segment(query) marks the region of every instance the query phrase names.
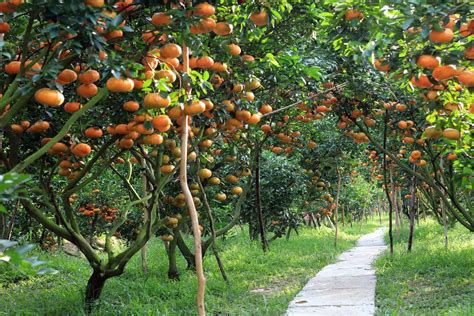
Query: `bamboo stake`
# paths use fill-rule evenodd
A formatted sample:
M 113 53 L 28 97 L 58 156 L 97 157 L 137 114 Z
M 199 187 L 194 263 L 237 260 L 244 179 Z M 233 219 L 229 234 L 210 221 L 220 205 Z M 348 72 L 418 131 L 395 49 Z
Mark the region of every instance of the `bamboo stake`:
M 204 298 L 206 281 L 203 269 L 201 234 L 199 226 L 198 214 L 188 184 L 187 174 L 188 138 L 189 132 L 188 117 L 183 110 L 182 124 L 181 147 L 180 176 L 180 182 L 181 188 L 185 196 L 185 200 L 188 207 L 189 214 L 191 219 L 192 229 L 194 238 L 196 274 L 198 283 L 198 287 L 196 299 L 197 308 L 199 316 L 204 316 L 205 314 Z M 183 64 L 185 73 L 189 73 L 189 50 L 186 44 L 183 41 Z M 186 84 L 186 93 L 188 97 L 191 93 L 191 89 L 188 82 Z

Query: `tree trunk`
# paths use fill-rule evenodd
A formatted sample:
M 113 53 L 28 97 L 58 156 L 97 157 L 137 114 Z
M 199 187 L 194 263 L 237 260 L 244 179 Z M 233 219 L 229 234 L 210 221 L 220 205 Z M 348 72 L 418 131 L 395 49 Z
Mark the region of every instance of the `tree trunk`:
M 252 217 L 253 216 L 249 215 L 248 228 L 249 240 L 253 240 L 254 238 L 253 232 Z
M 398 194 L 398 199 L 397 201 L 398 205 L 402 205 L 403 208 L 403 202 L 401 194 L 401 190 L 399 189 L 397 190 Z M 399 210 L 398 215 L 399 217 L 400 229 L 403 229 L 403 221 L 402 214 L 403 212 Z
M 395 224 L 397 235 L 398 237 L 400 234 L 400 230 L 399 215 L 399 206 L 397 202 L 397 193 L 394 184 L 393 179 L 393 175 L 391 167 L 389 171 L 390 175 L 391 192 L 391 196 L 393 207 L 395 210 Z
M 217 263 L 222 276 L 225 282 L 229 284 L 229 279 L 225 271 L 222 261 L 220 257 L 216 246 L 214 244 L 213 246 L 213 253 L 216 259 L 216 261 Z
M 170 241 L 167 248 L 168 260 L 168 275 L 169 279 L 175 280 L 179 280 L 180 275 L 178 270 L 176 258 L 176 254 L 177 238 L 174 238 L 174 239 Z
M 214 255 L 216 259 L 219 269 L 223 278 L 226 283 L 230 283 L 226 273 L 218 251 L 217 244 L 217 238 L 216 234 L 214 218 L 213 217 L 211 208 L 208 201 L 205 189 L 198 175 L 197 180 L 202 196 L 205 208 L 206 208 L 208 218 L 210 226 L 212 243 L 211 247 Z M 200 162 L 201 161 L 197 160 L 198 169 L 200 169 Z
M 321 225 L 320 216 L 315 216 L 316 218 L 317 224 L 320 229 L 321 227 Z
M 343 204 L 342 209 L 342 225 L 344 228 L 345 224 L 345 207 Z
M 325 215 L 324 217 L 327 221 L 333 230 L 334 228 L 335 230 L 335 226 L 330 217 Z
M 145 244 L 141 249 L 141 259 L 142 269 L 145 274 L 148 273 L 148 269 L 147 250 L 147 245 L 145 242 Z M 143 172 L 142 176 L 143 194 L 144 198 L 147 194 L 147 180 L 145 175 Z M 149 219 L 148 209 L 146 205 L 148 203 L 144 203 L 144 215 L 143 220 L 144 218 L 144 223 L 147 223 Z M 145 168 L 145 160 L 143 157 L 141 160 L 141 164 L 142 168 Z
M 16 215 L 18 212 L 19 207 L 20 209 L 20 200 L 17 200 L 15 205 L 15 209 L 13 211 L 12 217 L 10 221 L 10 225 L 8 227 L 8 233 L 6 236 L 8 240 L 11 240 L 13 235 L 13 230 L 15 227 Z M 58 241 L 58 249 L 61 249 L 61 246 Z M 58 237 L 58 239 L 61 239 L 61 237 Z
M 409 228 L 408 248 L 408 252 L 411 252 L 413 244 L 414 229 L 415 219 L 415 211 L 416 205 L 415 207 L 416 191 L 416 179 L 413 175 L 410 189 L 411 199 L 410 197 L 409 213 L 408 211 L 410 223 Z M 413 169 L 416 173 L 416 166 L 414 166 Z
M 261 206 L 261 202 L 260 181 L 260 157 L 261 153 L 260 148 L 256 148 L 257 152 L 256 157 L 255 182 L 255 188 L 256 208 L 258 220 L 259 230 L 263 252 L 266 253 L 268 250 L 268 242 L 265 235 L 265 227 L 263 214 Z
M 309 213 L 310 226 L 313 226 L 314 228 L 318 227 L 315 217 L 313 213 Z
M 363 222 L 365 215 L 365 208 L 364 206 L 362 213 L 360 221 L 360 225 L 359 232 L 361 232 L 363 224 Z
M 387 166 L 388 168 L 387 160 L 387 156 L 385 152 L 387 148 L 387 127 L 389 119 L 389 113 L 386 109 L 385 114 L 384 122 L 385 120 L 384 128 L 383 147 L 384 151 L 383 158 L 383 175 L 384 187 L 388 204 L 389 204 L 389 232 L 390 250 L 390 254 L 393 255 L 394 248 L 393 239 L 393 229 L 392 220 L 393 208 L 392 201 L 390 195 L 388 186 L 387 173 Z M 391 170 L 390 175 L 391 177 Z
M 381 213 L 382 209 L 381 205 L 380 196 L 378 196 L 377 199 L 377 209 L 379 217 L 379 224 L 382 225 L 382 218 Z
M 4 213 L 0 213 L 0 239 L 6 239 L 7 231 L 6 217 Z
M 400 208 L 401 206 L 398 199 L 398 192 L 396 187 L 392 193 L 392 195 L 394 200 L 395 212 L 395 220 L 396 230 L 397 236 L 400 236 L 401 230 L 400 215 L 401 211 Z
M 445 248 L 447 251 L 448 247 L 448 226 L 446 210 L 443 201 L 440 201 L 440 205 L 441 209 L 443 222 L 444 232 L 444 240 Z
M 179 230 L 175 236 L 174 236 L 177 240 L 177 245 L 181 253 L 185 259 L 187 263 L 187 269 L 190 270 L 195 270 L 195 260 L 194 255 L 190 250 L 186 244 Z
M 340 172 L 337 166 L 336 167 L 338 181 L 337 184 L 336 202 L 335 215 L 335 230 L 334 243 L 334 247 L 337 248 L 338 230 L 338 218 L 339 202 L 341 183 L 341 177 Z
M 422 210 L 422 217 L 425 223 L 427 220 L 427 218 L 426 209 L 427 211 L 426 207 L 423 207 Z
M 445 248 L 447 251 L 448 247 L 448 222 L 446 210 L 446 206 L 440 198 L 440 205 L 442 214 L 444 231 L 444 236 Z M 442 169 L 444 168 L 443 163 L 444 162 L 442 158 L 440 160 L 440 168 Z M 444 185 L 445 184 L 442 178 L 441 181 Z
M 94 271 L 89 279 L 87 283 L 85 297 L 85 310 L 86 314 L 91 314 L 94 304 L 99 298 L 104 286 L 107 279 L 101 272 Z
M 410 215 L 409 235 L 408 242 L 408 252 L 411 252 L 413 243 L 414 229 L 414 222 L 415 224 L 414 215 L 415 217 L 414 211 L 411 210 L 415 208 L 413 206 L 409 213 Z
M 417 225 L 419 225 L 420 209 L 420 200 L 418 197 L 416 200 L 417 205 L 416 208 L 416 214 L 415 216 Z

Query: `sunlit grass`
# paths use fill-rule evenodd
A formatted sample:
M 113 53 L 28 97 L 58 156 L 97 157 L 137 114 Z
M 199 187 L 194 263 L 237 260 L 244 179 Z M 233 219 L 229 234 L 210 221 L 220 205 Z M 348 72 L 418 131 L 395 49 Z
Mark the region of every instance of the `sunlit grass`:
M 376 261 L 377 271 L 377 306 L 379 315 L 474 315 L 474 260 L 473 235 L 466 229 L 459 225 L 449 231 L 449 250 L 444 250 L 443 227 L 434 221 L 422 222 L 415 230 L 414 247 L 412 253 L 407 253 L 406 249 L 407 245 L 408 227 L 404 227 L 399 237 L 395 234 L 396 239 L 394 257 L 387 254 Z
M 280 239 L 270 243 L 271 252 L 263 254 L 259 244 L 255 242 L 249 242 L 247 232 L 238 230 L 237 235 L 220 243 L 222 259 L 231 282 L 230 287 L 222 280 L 213 256 L 209 254 L 205 263 L 207 281 L 206 300 L 206 307 L 210 315 L 222 314 L 239 315 L 279 315 L 284 313 L 288 304 L 309 279 L 315 275 L 321 268 L 333 261 L 340 252 L 352 247 L 360 235 L 372 231 L 378 226 L 376 222 L 364 223 L 361 231 L 358 224 L 351 228 L 347 226 L 341 229 L 337 251 L 333 245 L 333 230 L 303 228 L 298 236 L 293 235 L 290 240 Z M 167 260 L 162 243 L 155 238 L 149 245 L 149 273 L 145 276 L 141 270 L 140 255 L 134 257 L 121 277 L 110 279 L 106 284 L 100 305 L 95 311 L 95 315 L 180 315 L 195 314 L 195 299 L 196 281 L 193 273 L 185 270 L 185 260 L 179 259 L 181 278 L 179 282 L 167 280 Z M 34 278 L 0 288 L 0 313 L 11 314 L 36 314 L 61 315 L 82 314 L 82 295 L 90 270 L 86 261 L 63 254 L 41 256 L 50 262 L 50 266 L 60 270 L 60 274 Z

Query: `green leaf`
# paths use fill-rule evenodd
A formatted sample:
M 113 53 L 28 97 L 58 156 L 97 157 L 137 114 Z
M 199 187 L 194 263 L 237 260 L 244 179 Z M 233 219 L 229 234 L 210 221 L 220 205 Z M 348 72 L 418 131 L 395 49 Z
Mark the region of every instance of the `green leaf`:
M 153 81 L 151 80 L 153 79 L 149 79 L 144 82 L 142 87 L 145 88 L 146 88 L 150 87 Z
M 279 12 L 273 9 L 269 10 L 271 11 L 272 15 L 276 17 L 277 19 L 281 20 L 282 18 L 282 17 Z
M 280 67 L 280 65 L 277 60 L 276 60 L 274 55 L 270 53 L 267 53 L 265 56 L 271 64 L 272 64 L 277 67 Z
M 316 80 L 322 79 L 321 78 L 321 69 L 319 67 L 313 66 L 314 67 L 309 67 L 305 69 L 306 74 Z
M 15 241 L 13 241 L 1 239 L 0 240 L 0 251 L 3 252 L 7 249 L 15 246 L 19 243 Z
M 421 34 L 423 38 L 427 38 L 428 35 L 430 31 L 430 28 L 429 27 L 425 25 L 426 26 L 423 26 Z
M 408 19 L 402 24 L 402 28 L 405 30 L 407 30 L 412 24 L 415 20 L 414 18 L 410 18 Z
M 21 246 L 17 248 L 16 247 L 16 251 L 20 254 L 23 255 L 35 248 L 35 245 L 31 244 L 26 244 Z
M 426 117 L 426 119 L 429 123 L 433 124 L 436 120 L 437 115 L 435 111 L 434 111 Z

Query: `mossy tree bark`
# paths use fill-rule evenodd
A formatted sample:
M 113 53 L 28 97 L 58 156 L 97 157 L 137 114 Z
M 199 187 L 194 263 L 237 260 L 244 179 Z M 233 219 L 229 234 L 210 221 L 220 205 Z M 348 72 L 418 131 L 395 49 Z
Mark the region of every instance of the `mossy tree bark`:
M 94 270 L 87 283 L 85 295 L 85 307 L 84 307 L 86 314 L 91 314 L 95 304 L 100 297 L 106 281 L 108 278 L 101 272 Z

